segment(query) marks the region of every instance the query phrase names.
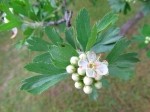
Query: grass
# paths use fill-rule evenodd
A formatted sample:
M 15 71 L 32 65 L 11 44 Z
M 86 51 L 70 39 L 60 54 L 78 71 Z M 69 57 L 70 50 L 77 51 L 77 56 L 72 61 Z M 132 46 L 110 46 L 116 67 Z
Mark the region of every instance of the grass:
M 136 74 L 131 80 L 127 81 L 122 81 L 118 79 L 109 78 L 110 87 L 100 89 L 100 96 L 97 101 L 92 101 L 81 91 L 74 89 L 74 83 L 68 79 L 66 81 L 62 82 L 53 88 L 42 94 L 37 96 L 34 96 L 28 93 L 19 90 L 21 80 L 34 74 L 23 69 L 23 67 L 31 58 L 31 53 L 25 48 L 21 50 L 16 50 L 12 45 L 15 44 L 15 40 L 10 40 L 8 32 L 0 33 L 0 72 L 1 70 L 0 79 L 0 112 L 149 112 L 150 108 L 150 86 L 148 82 L 150 81 L 150 70 L 149 68 L 150 64 L 149 59 L 145 55 L 145 51 L 135 48 L 131 50 L 136 50 L 140 53 L 140 57 L 141 61 L 137 66 L 136 70 Z M 78 10 L 83 7 L 85 7 L 89 10 L 91 18 L 92 24 L 99 19 L 107 12 L 110 10 L 108 4 L 103 0 L 98 1 L 96 6 L 92 6 L 90 2 L 83 0 L 77 0 L 75 5 L 73 8 L 75 16 Z M 123 24 L 127 19 L 129 17 L 134 13 L 129 13 L 127 17 L 121 14 L 118 26 L 119 25 Z M 146 18 L 141 23 L 149 22 Z M 136 10 L 134 7 L 134 12 Z M 19 38 L 21 37 L 16 37 Z

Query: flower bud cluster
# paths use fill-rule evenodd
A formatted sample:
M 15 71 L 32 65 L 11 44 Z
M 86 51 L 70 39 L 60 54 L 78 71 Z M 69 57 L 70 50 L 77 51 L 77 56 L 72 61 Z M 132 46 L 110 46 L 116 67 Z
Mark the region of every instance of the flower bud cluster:
M 150 41 L 150 37 L 148 36 L 146 37 L 145 38 L 145 44 L 148 44 Z
M 67 73 L 71 74 L 72 80 L 76 83 L 74 84 L 75 88 L 79 89 L 83 89 L 84 93 L 87 94 L 91 94 L 93 90 L 93 87 L 97 88 L 95 89 L 100 89 L 102 86 L 102 84 L 100 80 L 101 80 L 102 76 L 94 77 L 88 77 L 86 74 L 86 73 L 85 69 L 80 68 L 78 65 L 79 60 L 85 58 L 86 58 L 86 54 L 82 54 L 78 57 L 75 56 L 71 57 L 70 62 L 70 66 L 69 64 L 66 68 Z

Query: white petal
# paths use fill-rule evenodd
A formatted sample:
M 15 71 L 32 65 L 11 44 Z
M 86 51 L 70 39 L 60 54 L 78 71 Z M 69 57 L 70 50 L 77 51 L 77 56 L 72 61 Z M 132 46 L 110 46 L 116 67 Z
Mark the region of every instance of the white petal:
M 12 34 L 11 39 L 15 38 L 18 32 L 18 29 L 16 27 L 12 29 Z
M 108 73 L 108 66 L 106 64 L 102 63 L 97 67 L 99 68 L 96 68 L 97 75 L 107 75 Z
M 87 54 L 83 53 L 81 54 L 80 54 L 79 58 L 82 59 L 86 59 L 86 55 Z
M 5 16 L 3 20 L 4 23 L 8 23 L 9 21 Z
M 88 64 L 88 61 L 85 59 L 80 59 L 78 62 L 78 66 L 79 66 L 84 69 L 86 69 Z
M 96 54 L 94 52 L 90 51 L 88 52 L 87 53 L 87 57 L 88 61 L 92 61 L 92 62 L 96 61 Z
M 86 75 L 89 77 L 95 77 L 96 75 L 96 71 L 95 73 L 94 69 L 88 68 L 86 70 Z

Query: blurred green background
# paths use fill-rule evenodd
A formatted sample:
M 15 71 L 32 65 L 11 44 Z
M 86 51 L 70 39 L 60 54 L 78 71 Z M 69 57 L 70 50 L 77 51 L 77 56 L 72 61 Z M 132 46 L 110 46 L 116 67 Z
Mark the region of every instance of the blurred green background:
M 139 52 L 139 57 L 141 62 L 137 64 L 136 72 L 132 79 L 128 81 L 123 81 L 118 79 L 106 77 L 109 79 L 110 87 L 102 88 L 99 92 L 100 96 L 97 101 L 93 101 L 88 98 L 83 92 L 76 89 L 74 89 L 74 85 L 72 80 L 68 79 L 65 81 L 60 83 L 51 89 L 44 93 L 40 95 L 34 96 L 28 93 L 19 90 L 20 82 L 28 76 L 35 75 L 32 73 L 27 71 L 23 68 L 25 64 L 30 61 L 33 53 L 25 48 L 18 50 L 15 47 L 16 40 L 23 38 L 19 34 L 15 40 L 10 39 L 10 32 L 1 32 L 0 35 L 0 112 L 150 112 L 150 70 L 149 68 L 150 64 L 150 60 L 145 55 L 145 51 L 137 48 L 136 45 L 133 45 L 131 50 Z M 97 1 L 96 5 L 94 6 L 87 0 L 76 0 L 74 5 L 69 7 L 74 11 L 74 18 L 77 13 L 82 7 L 86 7 L 90 14 L 91 18 L 91 22 L 93 23 L 98 20 L 106 14 L 110 9 L 108 2 L 105 0 L 101 0 Z M 117 25 L 122 26 L 129 18 L 133 17 L 135 13 L 138 9 L 139 4 L 134 4 L 131 11 L 126 15 L 120 14 L 119 20 Z M 150 23 L 149 17 L 146 17 L 132 29 L 128 35 L 128 38 L 137 33 L 138 29 L 145 23 L 146 24 Z

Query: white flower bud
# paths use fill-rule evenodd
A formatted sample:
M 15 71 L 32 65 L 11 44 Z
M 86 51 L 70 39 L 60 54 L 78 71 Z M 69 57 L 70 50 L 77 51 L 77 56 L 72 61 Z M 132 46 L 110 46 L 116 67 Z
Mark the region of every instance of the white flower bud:
M 150 42 L 147 40 L 145 40 L 145 44 L 148 44 Z
M 80 89 L 84 86 L 83 85 L 81 82 L 75 82 L 75 85 L 74 83 L 75 88 Z
M 79 79 L 79 74 L 75 73 L 72 74 L 72 79 L 75 81 L 79 81 L 80 77 Z
M 86 72 L 85 69 L 79 68 L 78 67 L 77 71 L 79 75 L 85 75 Z
M 102 83 L 100 82 L 96 82 L 94 85 L 96 89 L 100 89 L 102 87 Z
M 102 79 L 102 75 L 98 75 L 95 77 L 95 81 L 96 79 L 97 81 Z
M 87 94 L 93 93 L 92 92 L 92 87 L 90 86 L 84 86 L 83 91 Z
M 79 58 L 75 56 L 73 56 L 72 58 L 71 56 L 70 62 L 71 64 L 75 65 L 79 64 L 78 63 Z
M 93 79 L 89 77 L 85 76 L 83 80 L 84 84 L 87 85 L 91 85 L 93 83 Z
M 146 40 L 149 40 L 150 37 L 146 36 L 148 37 L 145 37 Z
M 66 68 L 67 73 L 71 74 L 75 72 L 76 70 L 74 66 L 70 65 L 69 64 Z
M 81 59 L 85 59 L 86 58 L 86 54 L 82 53 L 83 54 L 80 54 L 79 58 Z

